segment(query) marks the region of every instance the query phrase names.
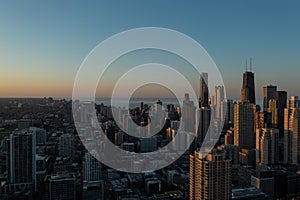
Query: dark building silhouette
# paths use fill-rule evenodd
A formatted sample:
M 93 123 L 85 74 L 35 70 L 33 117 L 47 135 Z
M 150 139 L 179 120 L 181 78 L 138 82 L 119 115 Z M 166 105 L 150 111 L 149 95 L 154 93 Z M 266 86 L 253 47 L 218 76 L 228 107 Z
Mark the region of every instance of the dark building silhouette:
M 275 94 L 275 99 L 278 103 L 278 122 L 277 126 L 279 130 L 279 134 L 281 138 L 283 137 L 284 129 L 284 109 L 287 108 L 287 92 L 285 91 L 276 91 Z
M 247 64 L 246 65 L 246 70 L 243 75 L 243 83 L 241 91 L 241 101 L 244 102 L 249 102 L 255 104 L 256 104 L 255 95 L 255 87 L 254 78 L 254 74 L 252 71 L 252 62 L 250 59 L 250 71 L 248 71 Z
M 266 111 L 268 110 L 269 106 L 269 102 L 271 99 L 275 99 L 275 94 L 277 90 L 277 86 L 273 85 L 267 85 L 263 87 L 263 110 Z
M 207 87 L 208 83 L 208 74 L 206 73 L 201 73 L 200 78 L 200 90 L 199 105 L 200 109 L 202 107 L 208 107 L 209 103 L 209 96 L 208 85 Z
M 209 128 L 210 124 L 211 113 L 211 109 L 207 107 L 201 107 L 203 108 L 198 108 L 197 107 L 195 116 L 196 126 L 195 124 L 196 134 L 195 149 L 201 147 L 202 144 Z
M 34 135 L 30 133 L 14 133 L 10 135 L 10 150 L 8 160 L 9 164 L 8 175 L 9 179 L 12 184 L 30 183 L 35 184 L 36 178 L 36 174 L 35 145 L 36 140 Z

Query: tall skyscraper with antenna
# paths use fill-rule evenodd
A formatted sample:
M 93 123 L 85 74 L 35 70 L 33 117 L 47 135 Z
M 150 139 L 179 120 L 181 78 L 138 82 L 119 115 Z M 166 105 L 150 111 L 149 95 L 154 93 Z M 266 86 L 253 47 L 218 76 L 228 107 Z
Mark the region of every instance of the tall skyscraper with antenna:
M 243 75 L 243 83 L 241 91 L 241 101 L 244 102 L 249 102 L 254 104 L 256 103 L 255 96 L 255 89 L 254 74 L 252 71 L 252 60 L 250 57 L 250 71 L 248 71 L 247 60 L 246 63 L 246 70 Z

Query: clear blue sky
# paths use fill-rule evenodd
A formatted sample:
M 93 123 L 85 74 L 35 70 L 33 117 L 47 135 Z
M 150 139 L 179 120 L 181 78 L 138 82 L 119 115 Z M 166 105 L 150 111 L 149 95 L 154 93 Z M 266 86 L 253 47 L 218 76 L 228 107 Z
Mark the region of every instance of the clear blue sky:
M 1 1 L 0 6 L 0 96 L 70 96 L 75 75 L 82 61 L 97 44 L 112 35 L 125 30 L 138 27 L 155 26 L 169 28 L 185 33 L 196 40 L 207 50 L 218 66 L 223 76 L 228 96 L 234 98 L 239 97 L 246 57 L 253 57 L 258 96 L 261 95 L 262 85 L 270 83 L 278 85 L 279 89 L 287 89 L 290 95 L 300 95 L 299 83 L 300 65 L 300 1 L 265 1 L 257 0 L 242 1 L 238 0 L 230 1 L 137 1 L 131 0 L 129 1 L 50 1 L 46 2 L 36 1 Z

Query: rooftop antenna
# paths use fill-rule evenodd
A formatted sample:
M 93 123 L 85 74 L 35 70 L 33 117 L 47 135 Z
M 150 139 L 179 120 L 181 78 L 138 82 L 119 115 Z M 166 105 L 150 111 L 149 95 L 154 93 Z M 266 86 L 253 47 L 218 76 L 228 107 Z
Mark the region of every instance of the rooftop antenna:
M 252 72 L 252 58 L 250 56 L 250 72 Z
M 246 58 L 246 73 L 248 70 L 248 63 Z

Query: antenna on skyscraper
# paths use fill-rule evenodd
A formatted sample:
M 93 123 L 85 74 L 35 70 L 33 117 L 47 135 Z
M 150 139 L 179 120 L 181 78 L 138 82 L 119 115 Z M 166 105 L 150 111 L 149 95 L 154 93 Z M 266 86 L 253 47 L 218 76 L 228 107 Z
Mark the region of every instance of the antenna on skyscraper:
M 246 58 L 246 73 L 248 70 L 248 63 Z
M 252 72 L 252 58 L 250 56 L 250 72 Z

